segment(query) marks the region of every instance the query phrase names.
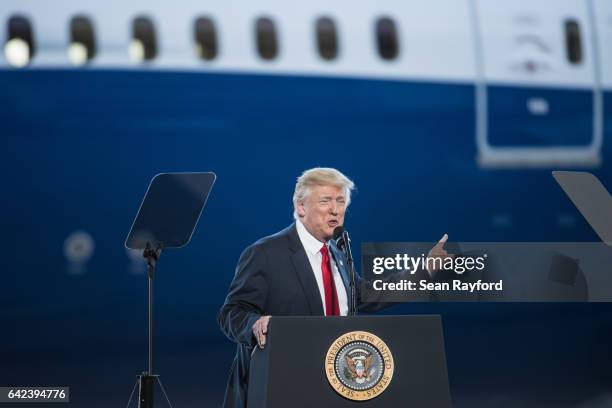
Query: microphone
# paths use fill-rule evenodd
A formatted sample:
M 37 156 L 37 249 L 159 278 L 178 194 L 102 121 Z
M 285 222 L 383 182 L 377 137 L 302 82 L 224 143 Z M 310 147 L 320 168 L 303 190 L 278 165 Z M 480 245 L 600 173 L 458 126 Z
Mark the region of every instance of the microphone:
M 354 264 L 350 244 L 350 239 L 347 231 L 341 226 L 337 226 L 333 232 L 333 240 L 337 247 L 343 252 L 346 257 L 349 276 L 349 315 L 353 317 L 356 313 L 356 302 L 355 275 Z
M 351 242 L 348 239 L 348 234 L 345 229 L 341 226 L 338 226 L 334 229 L 333 234 L 333 238 L 331 238 L 335 241 L 338 248 L 344 251 L 347 242 Z
M 348 232 L 341 226 L 337 226 L 334 230 L 333 234 L 333 238 L 336 243 L 337 247 L 345 254 L 350 265 L 353 263 L 353 259 L 350 244 L 350 240 Z

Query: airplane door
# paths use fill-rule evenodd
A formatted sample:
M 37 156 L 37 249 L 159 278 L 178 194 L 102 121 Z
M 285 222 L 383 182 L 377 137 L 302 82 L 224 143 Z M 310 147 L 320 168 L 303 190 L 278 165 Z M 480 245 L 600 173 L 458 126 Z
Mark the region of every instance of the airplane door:
M 474 0 L 479 65 L 477 92 L 477 139 L 480 163 L 487 166 L 510 166 L 593 165 L 598 163 L 601 146 L 601 96 L 598 87 L 597 65 L 594 50 L 590 3 L 578 0 L 559 1 L 553 0 L 523 0 L 511 2 L 494 2 L 483 0 Z

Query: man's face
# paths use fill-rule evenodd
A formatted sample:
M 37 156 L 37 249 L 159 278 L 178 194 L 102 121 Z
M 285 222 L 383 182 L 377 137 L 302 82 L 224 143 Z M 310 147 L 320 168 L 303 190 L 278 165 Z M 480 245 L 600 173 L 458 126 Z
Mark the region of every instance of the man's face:
M 303 202 L 298 202 L 296 211 L 300 219 L 306 228 L 314 237 L 323 242 L 328 240 L 333 237 L 333 232 L 336 227 L 343 224 L 346 207 L 346 201 L 345 190 L 338 187 L 327 185 L 313 186 Z

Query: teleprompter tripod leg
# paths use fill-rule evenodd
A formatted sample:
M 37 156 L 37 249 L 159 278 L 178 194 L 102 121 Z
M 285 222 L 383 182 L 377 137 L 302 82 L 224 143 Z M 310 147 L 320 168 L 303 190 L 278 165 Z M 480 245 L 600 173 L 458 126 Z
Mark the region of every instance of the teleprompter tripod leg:
M 152 408 L 154 395 L 155 379 L 159 384 L 160 388 L 167 403 L 170 408 L 173 408 L 171 401 L 170 401 L 159 375 L 154 375 L 150 376 L 144 373 L 138 376 L 127 403 L 126 408 L 130 407 L 136 388 L 139 387 L 138 404 L 138 408 Z
M 130 405 L 135 391 L 139 383 L 137 378 L 135 383 L 127 403 L 126 408 L 129 408 Z
M 162 383 L 159 377 L 160 376 L 157 376 L 157 380 L 159 384 L 165 398 L 170 408 L 173 408 L 171 403 L 166 393 L 165 388 L 164 388 Z

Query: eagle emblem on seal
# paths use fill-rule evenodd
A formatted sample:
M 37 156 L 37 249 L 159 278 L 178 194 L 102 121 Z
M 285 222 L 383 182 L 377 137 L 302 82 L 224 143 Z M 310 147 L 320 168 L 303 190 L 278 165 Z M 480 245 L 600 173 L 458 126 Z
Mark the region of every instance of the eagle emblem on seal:
M 352 380 L 359 384 L 370 381 L 372 376 L 376 373 L 376 368 L 371 367 L 373 358 L 374 356 L 366 350 L 362 349 L 355 349 L 345 355 L 346 366 L 344 375 L 347 380 Z
M 391 382 L 394 370 L 393 357 L 389 348 L 382 339 L 372 333 L 361 331 L 346 332 L 339 337 L 331 344 L 325 357 L 325 372 L 329 383 L 336 392 L 349 400 L 360 401 L 370 400 L 382 394 Z

